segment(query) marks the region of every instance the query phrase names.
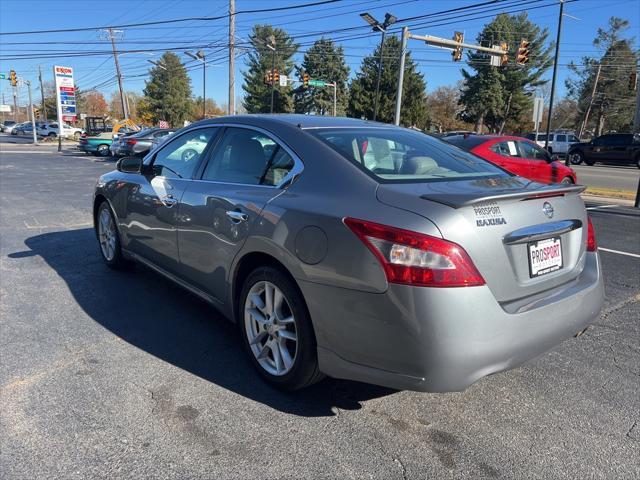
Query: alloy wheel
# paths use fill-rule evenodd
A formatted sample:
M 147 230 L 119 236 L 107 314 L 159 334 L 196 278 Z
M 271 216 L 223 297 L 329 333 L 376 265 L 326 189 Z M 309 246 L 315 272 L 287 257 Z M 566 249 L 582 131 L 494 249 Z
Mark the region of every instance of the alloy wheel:
M 103 256 L 107 261 L 111 261 L 114 259 L 116 250 L 116 237 L 117 233 L 113 219 L 107 207 L 101 209 L 98 224 L 98 234 L 100 246 Z
M 577 153 L 574 153 L 569 156 L 570 163 L 576 165 L 580 165 L 578 164 L 582 163 L 582 158 L 581 154 Z
M 283 376 L 290 372 L 294 365 L 298 354 L 298 337 L 295 319 L 289 303 L 281 290 L 271 282 L 265 281 L 259 281 L 253 285 L 247 295 L 244 308 L 244 326 L 249 346 L 259 365 L 268 373 L 275 376 Z

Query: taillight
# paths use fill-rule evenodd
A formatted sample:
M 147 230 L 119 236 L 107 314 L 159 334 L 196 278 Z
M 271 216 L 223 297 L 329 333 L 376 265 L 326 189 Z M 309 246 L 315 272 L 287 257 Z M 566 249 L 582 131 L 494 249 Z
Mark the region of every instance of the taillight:
M 135 139 L 127 139 L 125 143 L 128 145 L 135 145 L 137 142 L 137 140 Z
M 597 244 L 596 240 L 595 231 L 590 217 L 588 217 L 588 221 L 587 244 L 587 251 L 589 251 L 593 252 L 597 251 Z
M 455 243 L 420 233 L 357 219 L 345 218 L 344 222 L 365 244 L 380 262 L 390 283 L 435 287 L 459 287 L 484 285 L 485 281 L 464 249 Z

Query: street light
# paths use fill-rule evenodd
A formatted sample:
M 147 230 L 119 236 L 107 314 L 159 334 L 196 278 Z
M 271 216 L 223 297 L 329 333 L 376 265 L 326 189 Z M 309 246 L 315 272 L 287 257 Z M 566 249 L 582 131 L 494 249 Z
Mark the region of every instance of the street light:
M 146 60 L 150 63 L 157 67 L 162 69 L 166 71 L 167 69 L 164 65 L 159 62 L 158 62 L 151 60 Z
M 276 53 L 276 39 L 274 35 L 270 35 L 267 41 L 257 37 L 252 37 L 253 41 L 265 46 L 272 51 L 272 75 L 275 71 Z M 271 96 L 270 113 L 273 113 L 274 109 L 274 98 L 275 84 L 275 80 L 272 79 L 271 84 Z
M 378 22 L 373 16 L 366 12 L 359 15 L 372 26 L 372 30 L 381 32 L 381 39 L 379 57 L 378 73 L 377 75 L 375 93 L 373 117 L 373 121 L 376 121 L 379 103 L 379 90 L 382 70 L 383 54 L 383 49 L 387 28 L 392 24 L 396 23 L 397 19 L 394 15 L 387 13 L 385 15 L 385 19 L 383 23 Z
M 203 65 L 203 118 L 207 117 L 206 116 L 206 62 L 204 50 L 200 50 L 195 54 L 189 51 L 183 52 L 190 57 L 198 61 L 201 61 Z

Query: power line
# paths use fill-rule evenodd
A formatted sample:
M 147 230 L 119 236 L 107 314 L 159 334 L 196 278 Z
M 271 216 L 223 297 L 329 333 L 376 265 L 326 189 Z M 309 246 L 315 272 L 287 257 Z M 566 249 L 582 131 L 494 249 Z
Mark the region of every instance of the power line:
M 188 17 L 184 18 L 127 24 L 110 25 L 89 27 L 84 27 L 64 29 L 57 29 L 11 32 L 0 32 L 0 35 L 19 35 L 32 34 L 55 33 L 75 32 L 97 30 L 112 28 L 127 28 L 150 25 L 169 24 L 192 21 L 206 21 L 219 20 L 228 17 L 228 14 L 212 17 Z M 241 10 L 235 12 L 235 15 L 244 14 L 270 12 L 297 9 L 339 2 L 344 0 L 323 0 L 315 2 L 299 5 L 293 5 L 285 7 L 275 7 L 263 9 Z

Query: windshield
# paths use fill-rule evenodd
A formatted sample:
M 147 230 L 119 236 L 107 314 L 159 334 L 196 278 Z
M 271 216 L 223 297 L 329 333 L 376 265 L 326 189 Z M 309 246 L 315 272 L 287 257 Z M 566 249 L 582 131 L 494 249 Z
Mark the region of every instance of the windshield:
M 408 130 L 376 128 L 311 129 L 307 131 L 320 139 L 344 157 L 357 165 L 381 182 L 404 182 L 458 180 L 468 178 L 508 176 L 503 170 L 472 154 L 421 133 Z

